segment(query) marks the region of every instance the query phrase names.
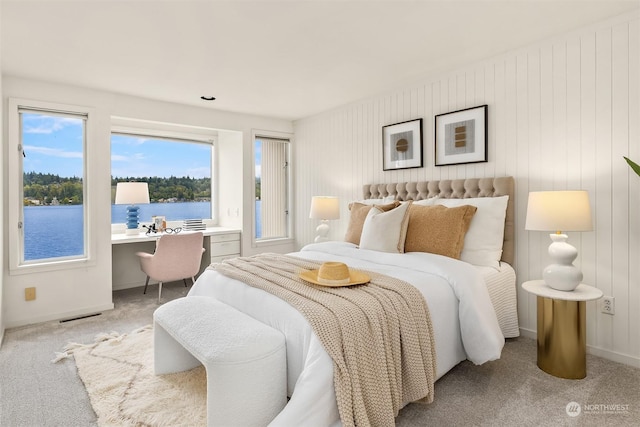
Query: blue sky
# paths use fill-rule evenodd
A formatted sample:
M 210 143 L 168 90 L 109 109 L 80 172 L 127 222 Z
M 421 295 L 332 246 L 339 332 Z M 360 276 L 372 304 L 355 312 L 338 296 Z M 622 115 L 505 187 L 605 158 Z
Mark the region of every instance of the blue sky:
M 154 139 L 122 135 L 113 135 L 111 141 L 111 174 L 115 177 L 131 177 L 154 176 L 162 177 L 175 176 L 179 177 L 188 176 L 197 178 L 210 177 L 211 162 L 210 147 L 204 144 L 177 143 Z M 35 172 L 56 174 L 62 177 L 82 176 L 82 119 L 23 113 L 23 147 L 26 155 L 23 168 L 25 172 Z
M 255 144 L 255 176 L 257 177 L 261 177 L 261 168 L 262 146 L 262 142 L 258 140 Z
M 23 139 L 23 150 L 25 154 L 23 161 L 23 171 L 28 172 L 36 172 L 57 174 L 66 177 L 82 177 L 82 130 L 83 120 L 65 117 L 44 116 L 39 114 L 22 113 Z
M 119 177 L 157 176 L 162 177 L 174 176 L 179 177 L 188 176 L 194 178 L 211 177 L 211 147 L 205 144 L 185 143 L 179 143 L 162 140 L 124 135 L 112 135 L 111 142 L 111 152 L 112 176 Z

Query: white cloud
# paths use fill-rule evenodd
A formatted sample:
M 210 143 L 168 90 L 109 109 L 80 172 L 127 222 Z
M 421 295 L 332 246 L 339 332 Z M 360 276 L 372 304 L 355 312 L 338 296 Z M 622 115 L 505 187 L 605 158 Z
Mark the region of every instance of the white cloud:
M 147 142 L 153 140 L 150 138 L 135 136 L 129 136 L 115 135 L 111 140 L 112 144 L 135 146 L 142 145 Z
M 132 154 L 112 154 L 111 157 L 112 162 L 124 162 L 128 163 L 137 162 L 141 161 L 145 159 L 145 154 L 143 153 L 134 153 Z
M 187 169 L 185 174 L 183 175 L 185 176 L 189 176 L 192 178 L 201 178 L 210 177 L 211 171 L 211 169 L 207 167 L 200 167 L 198 168 L 191 168 Z
M 28 156 L 30 152 L 31 153 L 36 153 L 52 157 L 69 158 L 83 158 L 83 152 L 68 151 L 46 147 L 34 146 L 30 146 L 28 145 L 23 148 Z
M 59 131 L 68 126 L 77 126 L 82 124 L 82 119 L 34 115 L 26 115 L 24 118 L 24 133 L 31 134 L 50 134 L 54 132 Z

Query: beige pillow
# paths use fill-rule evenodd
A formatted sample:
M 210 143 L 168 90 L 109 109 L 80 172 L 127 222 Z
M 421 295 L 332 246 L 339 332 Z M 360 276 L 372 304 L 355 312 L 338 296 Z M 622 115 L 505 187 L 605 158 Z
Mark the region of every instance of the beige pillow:
M 373 206 L 364 204 L 362 203 L 354 202 L 349 204 L 350 214 L 350 218 L 348 228 L 345 237 L 345 241 L 358 245 L 359 245 L 364 223 L 367 215 Z M 377 208 L 386 212 L 400 205 L 398 201 L 392 203 L 383 205 L 376 205 Z
M 369 249 L 383 252 L 400 253 L 404 252 L 405 241 L 409 216 L 408 213 L 411 202 L 405 202 L 396 208 L 386 212 L 374 206 L 368 213 L 364 223 L 359 247 L 362 249 Z
M 441 205 L 429 206 L 412 205 L 409 211 L 409 220 L 404 252 L 425 252 L 437 254 L 459 259 L 464 245 L 464 239 L 477 208 L 469 205 L 450 208 Z

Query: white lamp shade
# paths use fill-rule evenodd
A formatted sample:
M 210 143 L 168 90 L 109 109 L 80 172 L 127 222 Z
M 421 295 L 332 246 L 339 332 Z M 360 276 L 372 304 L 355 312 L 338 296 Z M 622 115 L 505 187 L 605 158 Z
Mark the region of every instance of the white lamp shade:
M 146 182 L 121 182 L 117 183 L 115 200 L 115 204 L 124 204 L 129 205 L 142 204 L 146 204 L 150 203 L 148 185 Z
M 591 231 L 593 228 L 589 199 L 587 191 L 542 191 L 538 192 L 530 192 L 529 194 L 525 229 L 537 231 L 554 231 L 558 232 L 571 231 Z
M 323 196 L 314 196 L 312 199 L 309 218 L 313 219 L 330 220 L 335 220 L 340 218 L 339 202 L 337 197 Z

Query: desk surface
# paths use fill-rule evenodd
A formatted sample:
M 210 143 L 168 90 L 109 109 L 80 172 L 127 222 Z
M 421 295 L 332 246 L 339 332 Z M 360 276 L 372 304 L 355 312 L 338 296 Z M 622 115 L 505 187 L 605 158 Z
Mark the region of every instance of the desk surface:
M 112 245 L 119 244 L 142 242 L 153 240 L 157 239 L 163 235 L 163 233 L 153 233 L 147 234 L 143 232 L 136 235 L 128 235 L 124 233 L 111 234 L 111 241 Z M 207 227 L 203 232 L 204 236 L 210 236 L 218 234 L 236 233 L 240 233 L 242 230 L 226 227 Z M 188 233 L 192 231 L 184 230 L 180 233 Z

